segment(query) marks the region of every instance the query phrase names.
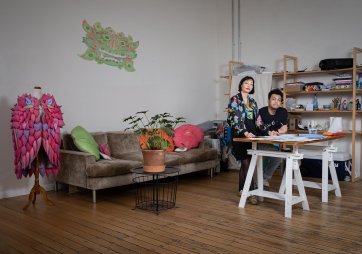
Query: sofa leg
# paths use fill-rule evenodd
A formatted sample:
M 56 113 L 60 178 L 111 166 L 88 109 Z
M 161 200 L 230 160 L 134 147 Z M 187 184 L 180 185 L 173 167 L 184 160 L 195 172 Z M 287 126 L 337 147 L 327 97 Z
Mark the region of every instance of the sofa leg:
M 210 168 L 210 177 L 213 178 L 213 176 L 214 168 Z
M 58 192 L 58 183 L 59 182 L 55 181 L 55 185 L 54 186 L 55 192 Z
M 96 190 L 92 190 L 92 197 L 93 203 L 96 203 Z

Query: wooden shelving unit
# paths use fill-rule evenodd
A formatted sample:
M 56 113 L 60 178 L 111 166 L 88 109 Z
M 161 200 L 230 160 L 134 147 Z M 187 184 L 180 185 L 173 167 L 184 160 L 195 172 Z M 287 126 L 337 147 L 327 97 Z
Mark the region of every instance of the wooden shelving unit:
M 288 71 L 287 70 L 286 75 L 290 76 L 294 76 L 313 75 L 325 74 L 342 73 L 350 73 L 352 72 L 354 68 L 343 68 L 345 69 L 327 70 L 321 70 L 303 71 L 290 72 Z M 357 66 L 356 69 L 357 73 L 362 72 L 362 66 Z M 279 76 L 280 74 L 280 76 L 284 75 L 284 72 L 280 72 L 282 73 L 276 73 L 272 75 Z M 286 57 L 293 59 L 295 57 L 289 56 L 283 56 Z
M 286 98 L 288 97 L 311 96 L 315 94 L 328 96 L 329 95 L 333 96 L 339 94 L 347 95 L 350 94 L 353 102 L 353 110 L 331 110 L 303 111 L 288 111 L 292 114 L 308 115 L 306 114 L 315 115 L 326 115 L 330 114 L 331 116 L 338 115 L 346 116 L 351 118 L 352 126 L 352 130 L 344 130 L 343 133 L 349 136 L 351 135 L 352 145 L 352 174 L 351 178 L 352 182 L 357 181 L 356 172 L 356 158 L 362 158 L 362 141 L 361 143 L 362 130 L 356 130 L 357 121 L 356 117 L 362 118 L 361 114 L 362 110 L 356 111 L 356 97 L 358 94 L 362 94 L 362 89 L 356 89 L 356 85 L 353 85 L 353 89 L 343 89 L 329 90 L 315 91 L 285 92 L 284 94 L 283 99 L 285 108 Z M 298 71 L 298 58 L 293 56 L 285 55 L 283 61 L 283 72 L 277 72 L 273 73 L 273 79 L 282 80 L 285 91 L 285 84 L 291 80 L 295 83 L 298 78 L 310 76 L 326 76 L 331 74 L 352 73 L 352 84 L 355 84 L 357 79 L 358 74 L 362 72 L 362 66 L 357 66 L 357 57 L 362 53 L 362 49 L 354 47 L 353 50 L 353 67 L 349 68 L 334 70 L 324 70 L 302 71 Z M 243 62 L 233 61 L 228 62 L 229 71 L 227 76 L 221 76 L 221 78 L 228 79 L 229 88 L 229 92 L 223 95 L 230 97 L 233 70 L 235 65 L 243 65 Z M 356 138 L 359 138 L 361 144 L 359 149 L 356 149 Z M 287 70 L 287 64 L 291 61 L 293 66 L 292 70 Z M 297 130 L 293 133 L 307 133 L 303 130 Z M 362 120 L 359 118 L 360 124 L 362 127 Z
M 243 64 L 243 62 L 233 61 L 229 61 L 228 66 L 228 76 L 221 76 L 221 78 L 225 78 L 228 79 L 229 83 L 229 92 L 224 94 L 226 96 L 230 97 L 231 92 L 232 78 L 233 75 L 234 65 L 238 65 L 242 66 Z
M 353 50 L 353 67 L 349 68 L 334 70 L 298 71 L 298 58 L 293 56 L 285 55 L 283 59 L 283 73 L 274 73 L 272 77 L 279 78 L 283 77 L 283 82 L 284 92 L 288 82 L 297 82 L 298 78 L 309 76 L 316 76 L 340 73 L 348 73 L 352 74 L 352 89 L 345 89 L 316 91 L 304 92 L 306 91 L 294 92 L 285 92 L 283 98 L 285 108 L 286 106 L 286 97 L 312 96 L 315 94 L 325 94 L 326 96 L 330 95 L 343 94 L 351 95 L 352 105 L 352 110 L 327 110 L 305 111 L 296 110 L 288 112 L 294 114 L 309 114 L 313 115 L 324 114 L 329 114 L 332 116 L 342 114 L 352 122 L 352 130 L 342 131 L 347 135 L 351 135 L 352 172 L 351 177 L 352 182 L 357 181 L 356 172 L 356 158 L 362 158 L 362 144 L 361 139 L 362 131 L 356 129 L 357 121 L 357 115 L 359 118 L 360 126 L 362 126 L 362 121 L 361 110 L 356 110 L 356 98 L 357 94 L 362 94 L 362 89 L 356 89 L 356 81 L 359 73 L 362 73 L 362 67 L 357 65 L 357 57 L 362 53 L 362 49 L 354 47 Z M 358 138 L 360 142 L 360 148 L 356 150 L 356 138 Z M 288 70 L 287 65 L 292 61 L 292 70 Z M 305 133 L 305 130 L 296 130 L 295 133 Z
M 321 110 L 306 111 L 308 110 L 290 110 L 287 112 L 297 114 L 299 113 L 302 114 L 312 114 L 329 113 L 351 113 L 354 111 L 350 110 L 323 110 L 319 109 Z M 362 112 L 362 111 L 358 111 L 358 113 Z
M 297 95 L 314 94 L 324 94 L 347 93 L 352 93 L 352 89 L 337 89 L 333 90 L 329 90 L 315 91 L 310 91 L 292 92 L 286 92 L 286 95 L 290 96 Z M 359 90 L 361 90 L 360 88 Z

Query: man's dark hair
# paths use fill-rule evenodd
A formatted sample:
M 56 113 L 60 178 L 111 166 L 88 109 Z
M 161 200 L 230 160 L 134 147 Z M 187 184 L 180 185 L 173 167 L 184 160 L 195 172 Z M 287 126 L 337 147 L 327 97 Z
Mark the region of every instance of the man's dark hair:
M 272 89 L 268 94 L 268 101 L 272 95 L 275 94 L 281 96 L 282 101 L 283 99 L 283 92 L 278 88 L 274 89 Z

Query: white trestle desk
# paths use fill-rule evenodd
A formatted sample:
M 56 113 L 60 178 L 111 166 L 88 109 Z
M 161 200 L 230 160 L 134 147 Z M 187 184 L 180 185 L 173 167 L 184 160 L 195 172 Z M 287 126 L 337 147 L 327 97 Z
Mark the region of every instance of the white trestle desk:
M 252 149 L 248 150 L 248 154 L 252 156 L 239 204 L 239 208 L 244 208 L 247 198 L 251 195 L 258 196 L 261 200 L 263 197 L 281 200 L 285 200 L 285 217 L 291 218 L 292 214 L 292 205 L 302 202 L 303 210 L 309 210 L 309 206 L 304 187 L 316 188 L 322 190 L 322 202 L 328 202 L 328 192 L 334 190 L 337 197 L 341 197 L 341 193 L 335 168 L 333 158 L 333 153 L 337 151 L 337 148 L 333 146 L 332 141 L 338 139 L 345 137 L 343 136 L 331 136 L 321 138 L 311 139 L 299 137 L 287 139 L 274 139 L 266 137 L 246 138 L 235 138 L 232 140 L 239 142 L 252 142 Z M 327 146 L 323 147 L 322 164 L 322 183 L 307 181 L 303 181 L 299 168 L 298 160 L 303 159 L 303 154 L 297 151 L 300 146 L 318 142 L 328 142 Z M 286 159 L 286 166 L 279 192 L 264 191 L 263 187 L 263 172 L 262 157 L 264 156 L 276 157 Z M 292 152 L 257 150 L 257 143 L 286 145 L 292 147 Z M 256 168 L 257 170 L 257 189 L 250 191 L 251 181 Z M 292 185 L 297 185 L 299 196 L 292 195 Z M 328 168 L 332 179 L 332 184 L 328 184 Z

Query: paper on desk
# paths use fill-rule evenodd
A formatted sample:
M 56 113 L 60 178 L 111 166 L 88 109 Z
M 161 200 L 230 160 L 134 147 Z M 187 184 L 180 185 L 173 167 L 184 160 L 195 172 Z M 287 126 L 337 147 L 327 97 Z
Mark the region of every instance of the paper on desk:
M 319 139 L 327 137 L 321 134 L 301 134 L 298 136 L 303 137 L 305 137 L 309 139 Z
M 254 140 L 269 140 L 281 142 L 289 141 L 292 142 L 297 142 L 308 141 L 321 138 L 322 137 L 310 136 L 299 136 L 295 134 L 282 134 L 284 135 L 274 136 L 264 136 L 252 138 L 249 139 Z

